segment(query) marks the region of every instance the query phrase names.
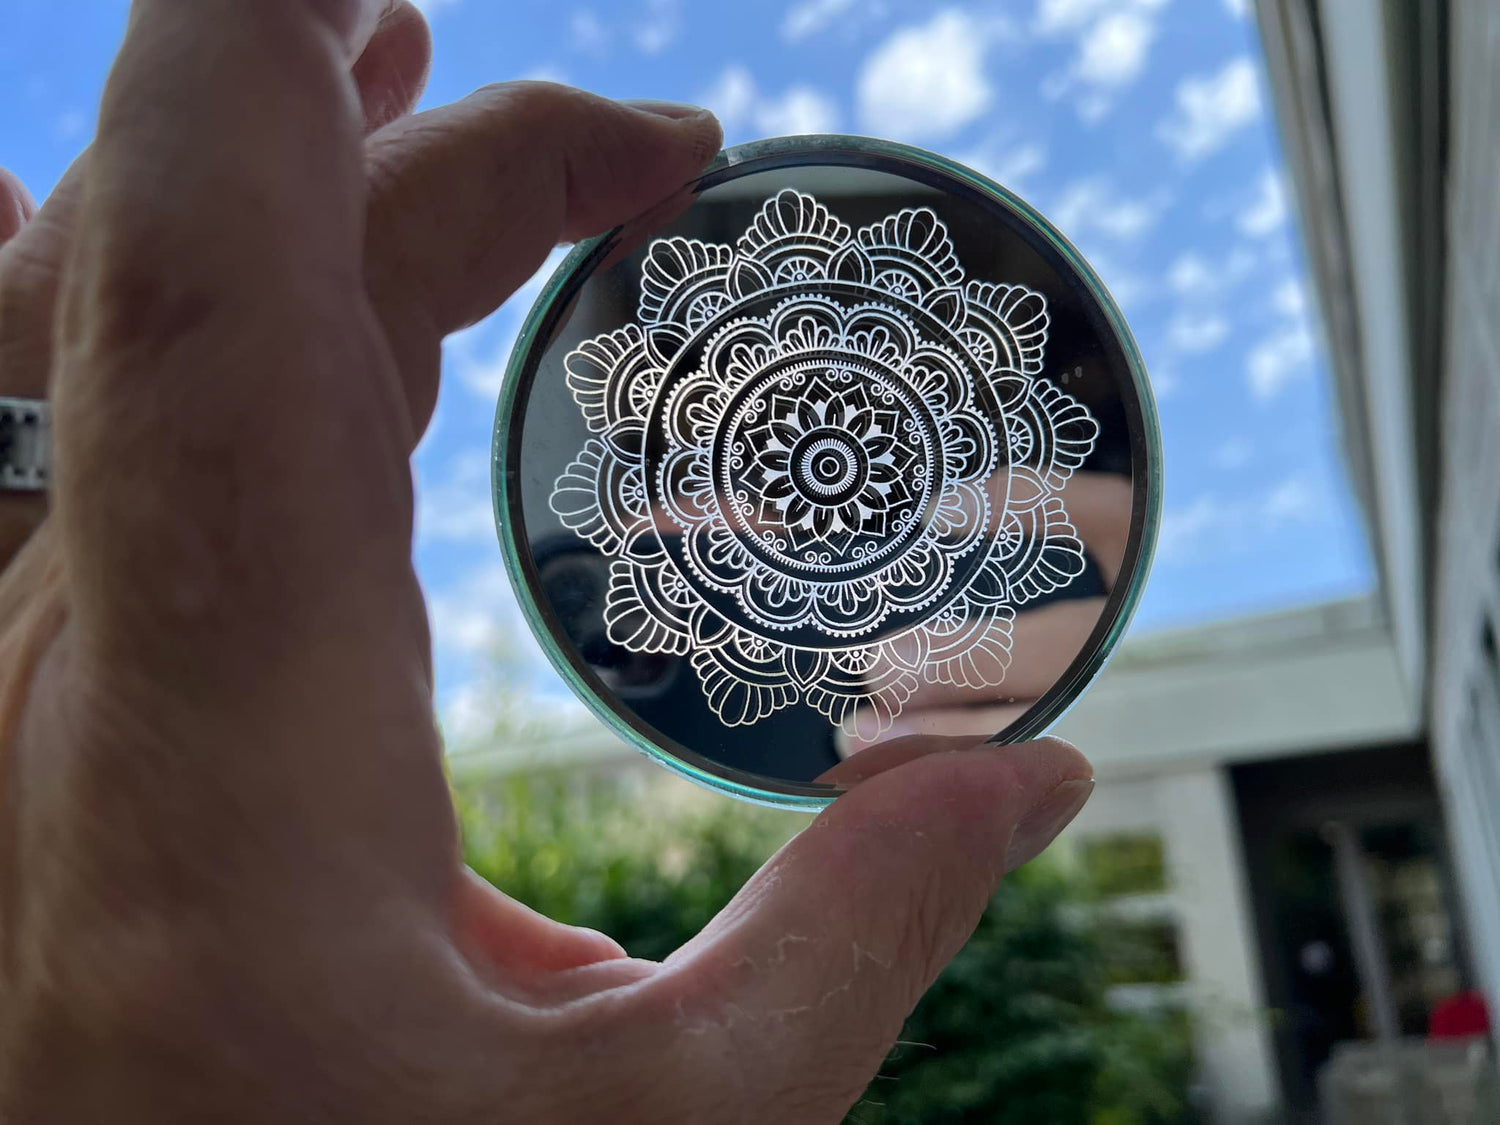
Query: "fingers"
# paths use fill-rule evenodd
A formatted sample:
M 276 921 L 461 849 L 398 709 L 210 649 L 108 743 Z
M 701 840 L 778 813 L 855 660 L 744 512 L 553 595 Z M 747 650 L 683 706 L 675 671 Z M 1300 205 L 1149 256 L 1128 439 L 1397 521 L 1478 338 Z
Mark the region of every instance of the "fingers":
M 455 897 L 455 929 L 458 946 L 482 971 L 495 976 L 514 987 L 538 973 L 559 972 L 627 957 L 623 949 L 612 939 L 599 932 L 555 922 L 501 893 L 472 871 L 465 869 Z
M 308 611 L 342 572 L 392 583 L 409 577 L 409 481 L 399 388 L 369 319 L 360 274 L 365 192 L 361 116 L 347 68 L 353 45 L 381 8 L 328 1 L 138 0 L 102 105 L 74 251 L 63 283 L 55 410 L 58 463 L 55 505 L 66 545 L 77 547 L 80 620 L 133 610 L 140 619 L 193 618 L 203 633 L 221 632 L 228 618 L 273 628 Z M 120 638 L 144 623 L 116 620 Z
M 0 245 L 12 238 L 36 212 L 36 204 L 23 183 L 15 175 L 4 168 L 0 168 Z
M 653 105 L 653 112 L 549 83 L 517 82 L 487 88 L 458 103 L 418 114 L 382 129 L 367 145 L 372 180 L 365 253 L 367 286 L 403 368 L 416 431 L 424 426 L 436 395 L 439 344 L 443 336 L 490 313 L 535 271 L 554 244 L 606 231 L 677 191 L 703 168 L 720 144 L 721 132 L 712 115 L 686 107 Z
M 38 213 L 30 196 L 15 178 L 0 168 L 0 244 L 4 244 L 26 219 L 36 216 L 8 247 L 0 245 L 0 395 L 39 398 L 47 396 L 58 281 L 70 250 L 87 154 L 73 163 Z M 430 37 L 420 13 L 406 0 L 386 14 L 353 68 L 353 75 L 369 130 L 409 112 L 421 94 L 430 60 Z M 6 565 L 46 515 L 46 497 L 20 494 L 0 499 L 0 569 Z
M 432 48 L 430 30 L 421 12 L 408 0 L 400 0 L 385 15 L 352 70 L 363 109 L 366 129 L 371 132 L 410 112 L 420 98 L 429 74 Z
M 267 281 L 273 270 L 348 271 L 356 262 L 362 222 L 361 124 L 345 62 L 349 41 L 382 6 L 373 0 L 265 0 L 255 4 L 210 0 L 184 5 L 165 0 L 136 0 L 124 43 L 103 97 L 85 211 L 91 234 L 77 263 L 91 295 L 103 304 L 94 325 L 127 342 L 188 323 Z
M 0 248 L 0 395 L 23 398 L 47 398 L 52 341 L 53 313 L 60 276 L 69 249 L 82 183 L 85 158 L 80 157 L 66 172 L 41 209 Z M 45 517 L 47 509 L 46 494 L 17 493 L 0 496 L 0 570 L 6 567 Z M 28 212 L 30 205 L 27 195 L 16 213 Z
M 833 1120 L 856 1099 L 876 1070 L 917 1000 L 972 932 L 1002 873 L 1034 857 L 1078 811 L 1092 790 L 1092 767 L 1076 749 L 1054 739 L 1026 745 L 926 756 L 866 781 L 839 799 L 766 865 L 702 935 L 669 959 L 642 991 L 670 994 L 678 1011 L 683 1051 L 722 1063 L 731 1054 L 739 1071 L 764 1082 L 774 1110 L 776 1089 L 799 1096 L 799 1120 Z M 761 1119 L 787 1120 L 767 1112 Z

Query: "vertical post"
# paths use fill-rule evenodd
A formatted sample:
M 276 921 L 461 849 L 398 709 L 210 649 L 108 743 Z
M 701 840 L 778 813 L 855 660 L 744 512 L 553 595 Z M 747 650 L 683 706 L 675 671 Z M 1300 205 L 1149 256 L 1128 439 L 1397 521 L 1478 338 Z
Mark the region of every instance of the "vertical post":
M 1399 1039 L 1400 1034 L 1389 970 L 1389 963 L 1379 927 L 1365 863 L 1364 852 L 1354 831 L 1343 822 L 1330 822 L 1323 827 L 1323 835 L 1333 848 L 1336 874 L 1345 915 L 1349 928 L 1357 975 L 1370 1006 L 1378 1041 L 1393 1047 Z

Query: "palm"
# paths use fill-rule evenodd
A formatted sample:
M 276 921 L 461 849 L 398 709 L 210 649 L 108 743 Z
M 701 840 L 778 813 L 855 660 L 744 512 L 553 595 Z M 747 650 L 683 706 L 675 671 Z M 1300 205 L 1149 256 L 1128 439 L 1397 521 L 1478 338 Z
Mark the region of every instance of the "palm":
M 609 939 L 543 920 L 463 872 L 432 714 L 427 625 L 411 562 L 410 454 L 434 404 L 442 335 L 492 311 L 558 241 L 609 228 L 667 196 L 699 169 L 719 140 L 711 117 L 645 111 L 538 84 L 492 87 L 457 105 L 406 118 L 426 67 L 426 31 L 412 6 L 396 3 L 376 34 L 344 32 L 306 0 L 139 2 L 105 98 L 98 141 L 44 210 L 0 252 L 0 393 L 53 399 L 58 463 L 50 510 L 30 501 L 0 508 L 0 547 L 15 553 L 0 585 L 3 789 L 0 819 L 0 1116 L 34 1120 L 337 1120 L 834 1120 L 862 1089 L 913 1002 L 979 918 L 1020 815 L 1088 768 L 1075 752 L 1043 747 L 929 758 L 865 783 L 777 856 L 706 931 L 661 964 L 628 960 Z M 368 46 L 347 78 L 345 34 Z M 1010 863 L 1046 842 L 1017 836 Z

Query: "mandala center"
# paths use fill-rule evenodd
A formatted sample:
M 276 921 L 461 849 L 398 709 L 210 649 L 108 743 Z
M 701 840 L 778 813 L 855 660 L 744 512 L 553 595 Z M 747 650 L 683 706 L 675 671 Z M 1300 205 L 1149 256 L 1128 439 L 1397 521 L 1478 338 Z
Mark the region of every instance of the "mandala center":
M 856 232 L 811 197 L 788 188 L 767 201 L 734 246 L 675 237 L 654 241 L 642 266 L 638 322 L 586 341 L 567 356 L 567 381 L 592 435 L 555 485 L 549 505 L 564 524 L 612 560 L 605 617 L 610 640 L 632 651 L 670 653 L 690 661 L 708 702 L 726 725 L 748 725 L 801 700 L 850 733 L 887 728 L 920 682 L 1000 685 L 1009 662 L 1014 607 L 1067 585 L 1083 570 L 1083 549 L 1061 503 L 1061 490 L 1092 449 L 1099 428 L 1084 406 L 1041 376 L 1049 321 L 1044 296 L 1022 286 L 967 279 L 944 225 L 930 208 L 904 209 Z
M 824 426 L 806 435 L 795 445 L 789 457 L 792 484 L 799 494 L 813 504 L 823 506 L 838 506 L 857 497 L 866 485 L 869 469 L 869 459 L 863 448 L 847 434 Z
M 775 364 L 750 377 L 726 405 L 711 450 L 714 478 L 725 500 L 722 510 L 752 557 L 770 570 L 799 580 L 844 581 L 872 573 L 919 540 L 944 476 L 939 423 L 898 373 L 842 356 Z

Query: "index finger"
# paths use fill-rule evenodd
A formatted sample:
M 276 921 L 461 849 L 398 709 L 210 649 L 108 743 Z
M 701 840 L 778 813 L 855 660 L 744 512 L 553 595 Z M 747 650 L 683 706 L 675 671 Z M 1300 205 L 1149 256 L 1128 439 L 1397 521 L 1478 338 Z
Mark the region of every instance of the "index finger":
M 363 297 L 363 115 L 347 61 L 370 35 L 384 7 L 382 0 L 136 0 L 119 57 L 105 90 L 74 251 L 63 282 L 61 337 L 56 384 L 57 508 L 66 546 L 76 555 L 81 618 L 188 603 L 242 606 L 246 615 L 294 601 L 288 595 L 349 560 L 357 542 L 370 571 L 395 575 L 406 565 L 404 452 L 403 411 L 388 357 L 380 354 Z M 259 547 L 258 565 L 246 566 L 245 552 Z

